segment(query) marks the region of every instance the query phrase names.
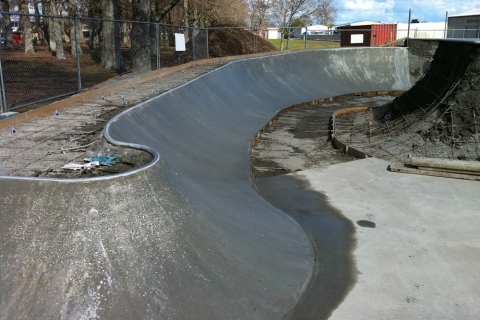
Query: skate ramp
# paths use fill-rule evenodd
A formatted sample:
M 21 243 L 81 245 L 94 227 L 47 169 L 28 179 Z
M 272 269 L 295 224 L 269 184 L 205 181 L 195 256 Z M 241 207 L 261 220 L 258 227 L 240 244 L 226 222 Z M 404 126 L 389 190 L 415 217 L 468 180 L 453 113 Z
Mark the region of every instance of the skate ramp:
M 249 155 L 253 137 L 279 110 L 294 104 L 353 92 L 403 90 L 410 88 L 407 51 L 403 48 L 355 48 L 338 50 L 309 51 L 236 61 L 160 96 L 140 104 L 114 118 L 106 127 L 105 136 L 113 142 L 150 150 L 155 156 L 153 163 L 137 170 L 111 177 L 71 180 L 0 177 L 0 268 L 0 319 L 58 318 L 63 319 L 93 318 L 112 319 L 280 319 L 295 306 L 308 286 L 314 269 L 314 252 L 309 238 L 296 222 L 259 196 L 251 184 Z

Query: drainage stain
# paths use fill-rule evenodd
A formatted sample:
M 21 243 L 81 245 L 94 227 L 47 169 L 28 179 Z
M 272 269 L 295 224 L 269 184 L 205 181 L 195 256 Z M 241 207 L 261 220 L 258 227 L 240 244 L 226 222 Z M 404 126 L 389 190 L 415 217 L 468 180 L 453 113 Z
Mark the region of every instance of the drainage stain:
M 308 181 L 298 176 L 282 175 L 273 177 L 255 180 L 255 185 L 260 194 L 269 202 L 288 214 L 300 224 L 310 238 L 315 254 L 315 270 L 312 275 L 311 281 L 296 305 L 285 315 L 283 319 L 294 320 L 327 320 L 333 312 L 345 298 L 355 283 L 357 272 L 352 252 L 356 244 L 354 235 L 355 229 L 352 221 L 344 217 L 341 212 L 332 206 L 325 195 L 312 190 Z
M 376 224 L 374 222 L 366 220 L 359 220 L 356 222 L 359 226 L 364 227 L 371 228 L 375 228 L 376 226 Z

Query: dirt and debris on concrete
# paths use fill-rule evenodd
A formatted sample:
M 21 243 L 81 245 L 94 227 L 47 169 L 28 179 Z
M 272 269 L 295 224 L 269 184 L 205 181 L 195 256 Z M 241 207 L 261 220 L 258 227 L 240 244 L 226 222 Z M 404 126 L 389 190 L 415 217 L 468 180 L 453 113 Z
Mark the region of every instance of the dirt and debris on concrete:
M 130 148 L 114 146 L 108 143 L 103 136 L 103 129 L 109 119 L 126 109 L 147 99 L 158 95 L 223 65 L 225 61 L 212 61 L 211 63 L 194 65 L 179 72 L 141 84 L 132 85 L 126 89 L 96 98 L 88 101 L 31 121 L 0 132 L 0 174 L 5 175 L 62 178 L 81 178 L 107 175 L 130 170 L 144 165 L 152 160 L 152 155 L 148 152 Z M 96 157 L 101 155 L 117 156 L 116 165 L 112 167 L 101 166 L 97 168 L 85 170 L 66 170 L 61 168 L 66 164 L 71 163 L 83 164 L 85 158 Z M 129 82 L 135 74 L 127 74 L 108 81 L 97 88 L 101 88 L 120 82 Z
M 152 156 L 147 152 L 116 147 L 108 144 L 101 133 L 107 121 L 117 114 L 134 105 L 171 89 L 225 64 L 226 60 L 218 59 L 206 64 L 196 64 L 179 72 L 143 84 L 133 85 L 128 88 L 69 108 L 40 119 L 31 121 L 7 130 L 0 131 L 0 175 L 7 175 L 64 178 L 100 176 L 128 170 L 141 166 L 149 162 Z M 255 43 L 253 34 L 249 31 L 237 29 L 229 30 L 216 29 L 209 32 L 209 57 L 221 57 L 259 52 L 276 51 L 275 47 L 258 36 Z M 105 153 L 119 155 L 115 168 L 103 168 L 75 171 L 60 169 L 67 163 L 82 163 L 84 158 Z M 127 73 L 105 81 L 94 88 L 102 88 L 120 82 L 127 82 L 139 74 Z M 193 57 L 172 54 L 162 65 L 176 65 L 191 61 Z M 35 59 L 42 57 L 49 62 L 54 58 L 42 54 L 40 50 Z M 28 110 L 30 106 L 15 110 L 22 112 Z M 59 77 L 60 85 L 68 83 Z M 114 74 L 105 74 L 103 81 Z M 206 58 L 197 55 L 197 59 Z M 25 91 L 18 91 L 25 95 Z M 10 55 L 17 54 L 13 51 Z M 74 66 L 66 65 L 65 68 Z M 17 60 L 22 58 L 15 56 Z
M 332 164 L 355 160 L 352 156 L 346 154 L 344 150 L 333 148 L 331 134 L 331 116 L 336 110 L 361 106 L 377 107 L 391 101 L 395 97 L 388 95 L 348 95 L 331 102 L 308 106 L 299 107 L 281 112 L 276 120 L 262 129 L 261 134 L 255 144 L 251 155 L 252 175 L 257 179 L 309 169 L 325 167 Z

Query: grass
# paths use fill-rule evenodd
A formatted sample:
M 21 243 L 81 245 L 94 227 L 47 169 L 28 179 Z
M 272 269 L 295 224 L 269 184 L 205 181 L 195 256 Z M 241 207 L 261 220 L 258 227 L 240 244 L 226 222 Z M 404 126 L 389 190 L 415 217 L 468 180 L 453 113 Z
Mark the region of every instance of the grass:
M 309 49 L 332 48 L 336 48 L 340 47 L 340 43 L 338 42 L 320 41 L 308 40 L 307 43 L 306 48 Z M 290 49 L 292 50 L 296 50 L 305 49 L 305 42 L 304 40 L 294 39 L 290 39 Z M 280 49 L 280 39 L 270 39 L 266 40 L 268 41 L 274 45 L 279 51 Z M 284 39 L 284 50 L 286 47 L 286 39 Z

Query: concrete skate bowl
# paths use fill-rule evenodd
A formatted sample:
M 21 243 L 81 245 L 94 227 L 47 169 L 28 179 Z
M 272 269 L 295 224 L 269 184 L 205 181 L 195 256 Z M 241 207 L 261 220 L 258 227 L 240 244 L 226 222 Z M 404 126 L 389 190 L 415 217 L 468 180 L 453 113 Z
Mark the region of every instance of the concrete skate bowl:
M 402 95 L 380 108 L 361 108 L 337 111 L 334 115 L 334 133 L 336 146 L 346 148 L 356 156 L 373 156 L 401 162 L 409 156 L 433 157 L 468 160 L 480 160 L 480 123 L 477 118 L 480 113 L 479 95 L 480 91 L 480 42 L 432 41 L 437 47 L 430 66 L 412 88 Z
M 357 92 L 407 90 L 410 86 L 407 49 L 403 48 L 356 48 L 337 50 L 308 51 L 236 61 L 173 90 L 130 109 L 113 119 L 106 127 L 105 136 L 114 143 L 146 149 L 155 155 L 153 162 L 137 170 L 110 177 L 70 180 L 9 177 L 0 177 L 0 268 L 0 319 L 80 319 L 281 319 L 296 307 L 309 286 L 315 266 L 315 253 L 310 239 L 297 222 L 259 196 L 252 184 L 249 157 L 253 137 L 275 114 L 286 107 L 308 101 Z

